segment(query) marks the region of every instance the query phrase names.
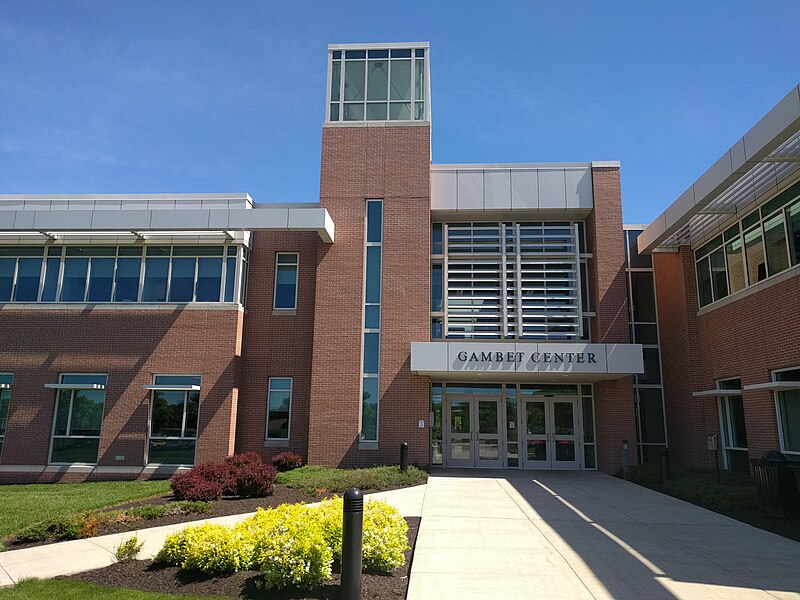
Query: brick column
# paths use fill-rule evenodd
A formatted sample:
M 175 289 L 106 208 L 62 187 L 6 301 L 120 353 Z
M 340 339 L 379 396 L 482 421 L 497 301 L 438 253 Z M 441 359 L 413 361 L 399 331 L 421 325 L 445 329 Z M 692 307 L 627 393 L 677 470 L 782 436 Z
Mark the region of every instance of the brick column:
M 586 221 L 587 249 L 595 256 L 588 264 L 591 308 L 597 313 L 592 323 L 591 338 L 593 343 L 630 343 L 624 251 L 620 181 L 619 167 L 594 167 L 592 171 L 594 207 Z M 617 472 L 621 467 L 621 442 L 626 439 L 631 445 L 631 462 L 636 462 L 636 431 L 632 376 L 615 380 L 599 382 L 594 385 L 594 401 L 599 469 L 608 472 Z

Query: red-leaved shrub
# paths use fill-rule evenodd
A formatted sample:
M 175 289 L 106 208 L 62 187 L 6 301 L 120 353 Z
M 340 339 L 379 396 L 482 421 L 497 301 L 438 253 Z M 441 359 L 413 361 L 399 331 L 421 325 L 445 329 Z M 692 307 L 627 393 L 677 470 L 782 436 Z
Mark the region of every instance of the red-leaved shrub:
M 192 471 L 184 473 L 178 473 L 173 476 L 171 480 L 171 485 L 174 496 L 177 500 L 194 501 L 210 501 L 219 499 L 222 495 L 223 491 L 223 485 L 217 482 L 207 480 L 201 475 Z
M 274 483 L 277 475 L 277 471 L 274 467 L 267 465 L 262 462 L 261 464 L 251 463 L 240 466 L 236 471 L 236 491 L 237 495 L 243 498 L 254 498 L 267 496 L 272 494 L 274 490 Z
M 283 451 L 276 455 L 272 460 L 272 464 L 276 467 L 279 472 L 283 472 L 292 470 L 301 467 L 303 462 L 300 455 L 291 451 Z
M 249 465 L 259 465 L 264 463 L 260 455 L 255 452 L 245 452 L 243 453 L 235 454 L 225 459 L 225 464 L 229 466 L 233 470 Z
M 236 492 L 236 479 L 234 471 L 229 465 L 221 463 L 209 462 L 196 465 L 191 472 L 200 477 L 208 481 L 220 484 L 223 488 L 222 495 L 234 495 Z

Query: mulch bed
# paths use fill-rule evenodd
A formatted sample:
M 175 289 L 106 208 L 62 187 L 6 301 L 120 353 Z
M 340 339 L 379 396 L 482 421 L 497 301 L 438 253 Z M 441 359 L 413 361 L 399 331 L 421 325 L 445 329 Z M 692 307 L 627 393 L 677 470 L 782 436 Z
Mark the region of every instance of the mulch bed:
M 124 523 L 116 523 L 100 524 L 97 535 L 104 535 L 160 526 L 169 525 L 231 515 L 254 512 L 260 507 L 265 508 L 273 507 L 286 503 L 311 502 L 319 501 L 334 495 L 330 493 L 323 493 L 313 496 L 308 495 L 304 490 L 275 484 L 274 495 L 262 498 L 224 498 L 213 502 L 211 512 L 207 514 L 187 514 L 169 515 L 153 519 L 142 520 Z M 147 499 L 127 503 L 103 509 L 103 512 L 117 510 L 121 510 L 150 505 L 161 505 L 175 500 L 170 492 L 163 495 Z M 8 550 L 13 550 L 54 543 L 53 541 L 31 542 L 16 542 L 12 538 L 5 543 Z
M 250 599 L 291 600 L 311 599 L 320 600 L 333 600 L 338 598 L 340 577 L 335 564 L 333 578 L 322 586 L 311 591 L 292 589 L 269 591 L 259 589 L 255 583 L 260 577 L 259 573 L 254 571 L 236 573 L 226 577 L 215 577 L 196 572 L 187 572 L 174 567 L 163 566 L 149 561 L 132 560 L 114 564 L 108 567 L 71 576 L 66 578 L 108 586 L 131 588 L 143 591 Z M 406 565 L 390 574 L 365 574 L 362 579 L 362 600 L 379 600 L 405 598 L 414 549 L 420 522 L 420 518 L 407 518 L 409 529 L 408 535 L 411 549 L 406 552 Z

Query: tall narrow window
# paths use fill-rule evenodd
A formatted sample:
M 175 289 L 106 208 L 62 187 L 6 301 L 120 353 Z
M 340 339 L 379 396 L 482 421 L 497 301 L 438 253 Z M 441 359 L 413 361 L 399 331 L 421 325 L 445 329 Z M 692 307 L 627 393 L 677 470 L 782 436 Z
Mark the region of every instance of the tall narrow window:
M 290 432 L 291 404 L 292 391 L 292 378 L 269 378 L 266 440 L 288 440 Z
M 198 424 L 201 381 L 201 377 L 192 375 L 155 375 L 154 384 L 146 387 L 152 391 L 152 399 L 150 421 L 150 435 L 148 453 L 148 464 L 190 465 L 194 463 Z
M 725 462 L 727 469 L 738 472 L 749 473 L 748 458 L 748 447 L 743 400 L 740 392 L 735 395 L 720 397 L 719 402 L 723 449 Z M 734 379 L 716 382 L 719 389 L 741 390 L 741 383 L 739 379 Z
M 11 397 L 11 389 L 13 381 L 13 374 L 0 374 L 0 457 L 2 453 L 7 422 L 9 410 L 9 406 Z
M 58 391 L 53 430 L 52 448 L 50 463 L 78 463 L 93 464 L 97 462 L 101 427 L 103 419 L 107 376 L 96 374 L 62 374 L 58 385 L 54 386 Z
M 276 269 L 274 299 L 274 309 L 288 309 L 292 310 L 296 309 L 297 303 L 297 294 L 298 272 L 299 254 L 295 253 L 278 253 L 276 257 Z
M 363 342 L 362 389 L 361 424 L 360 438 L 362 442 L 378 442 L 380 348 L 381 277 L 382 265 L 383 201 L 379 200 L 367 200 L 366 207 L 365 289 L 365 322 Z

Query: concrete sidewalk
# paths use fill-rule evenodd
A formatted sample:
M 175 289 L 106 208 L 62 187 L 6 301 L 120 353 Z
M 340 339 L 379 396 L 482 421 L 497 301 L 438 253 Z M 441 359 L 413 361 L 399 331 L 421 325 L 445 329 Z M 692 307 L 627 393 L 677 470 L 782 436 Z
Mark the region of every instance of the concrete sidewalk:
M 800 544 L 631 483 L 596 472 L 441 472 L 429 478 L 422 511 L 422 520 L 412 566 L 408 599 L 561 599 L 693 599 L 712 600 L 800 598 Z
M 185 527 L 207 523 L 232 525 L 256 513 L 247 513 L 139 530 L 135 531 L 64 542 L 24 549 L 0 552 L 0 587 L 12 585 L 24 578 L 49 578 L 101 568 L 114 563 L 116 547 L 136 534 L 144 544 L 139 556 L 142 560 L 152 558 L 161 548 L 168 535 Z M 367 499 L 382 499 L 393 505 L 406 517 L 420 517 L 426 485 L 390 491 L 368 494 Z

